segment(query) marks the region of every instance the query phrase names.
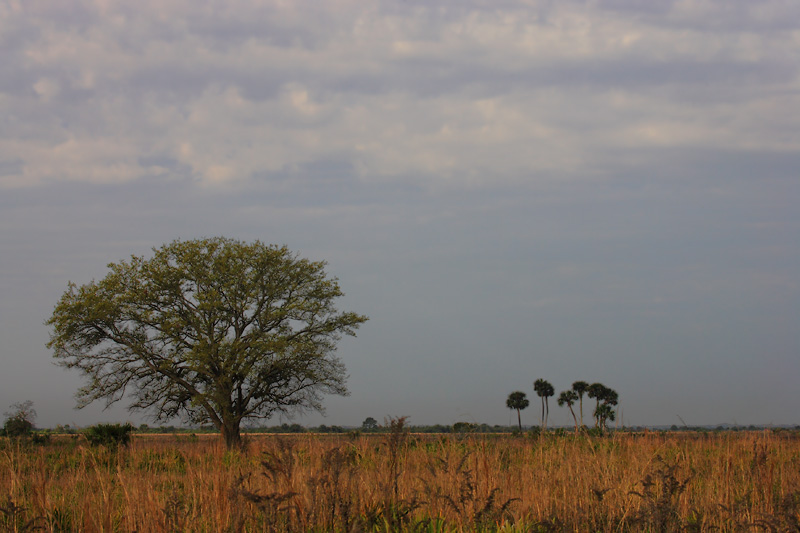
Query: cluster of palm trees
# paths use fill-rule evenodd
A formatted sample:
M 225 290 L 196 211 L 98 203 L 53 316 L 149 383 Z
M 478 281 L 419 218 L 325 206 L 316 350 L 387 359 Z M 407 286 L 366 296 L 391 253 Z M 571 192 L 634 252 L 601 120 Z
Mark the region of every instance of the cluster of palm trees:
M 608 421 L 614 421 L 616 416 L 614 406 L 618 405 L 619 396 L 617 392 L 600 383 L 590 384 L 584 381 L 577 381 L 572 384 L 572 388 L 561 392 L 557 400 L 558 405 L 562 407 L 566 405 L 569 409 L 575 422 L 576 434 L 583 426 L 583 401 L 584 395 L 591 399 L 596 399 L 596 406 L 593 414 L 595 419 L 595 427 L 602 430 L 606 429 Z M 542 429 L 546 431 L 549 415 L 549 407 L 548 398 L 555 395 L 555 390 L 551 383 L 543 379 L 537 379 L 533 384 L 534 390 L 541 400 L 542 404 L 542 412 L 541 421 Z M 520 410 L 527 408 L 530 403 L 525 393 L 520 391 L 515 391 L 510 394 L 506 402 L 508 409 L 517 410 L 519 429 L 522 430 Z M 580 424 L 572 406 L 577 402 L 579 406 Z

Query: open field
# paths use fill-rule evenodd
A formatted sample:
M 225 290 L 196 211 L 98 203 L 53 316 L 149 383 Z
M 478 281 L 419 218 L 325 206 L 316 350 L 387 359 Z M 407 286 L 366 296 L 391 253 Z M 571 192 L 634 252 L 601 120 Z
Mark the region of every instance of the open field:
M 800 437 L 795 432 L 761 432 L 710 434 L 617 434 L 607 437 L 477 435 L 473 436 L 392 434 L 348 436 L 249 436 L 248 453 L 227 452 L 214 437 L 137 436 L 128 448 L 117 451 L 89 447 L 81 437 L 59 437 L 44 445 L 0 441 L 0 531 L 122 531 L 679 531 L 798 531 L 800 520 Z

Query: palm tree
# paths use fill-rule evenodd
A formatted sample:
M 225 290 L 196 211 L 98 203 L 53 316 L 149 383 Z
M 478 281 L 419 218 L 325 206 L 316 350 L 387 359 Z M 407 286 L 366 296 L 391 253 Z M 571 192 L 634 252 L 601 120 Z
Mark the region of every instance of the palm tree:
M 597 408 L 594 413 L 596 418 L 597 418 L 600 429 L 604 431 L 606 430 L 606 424 L 607 420 L 614 421 L 615 419 L 615 412 L 612 408 L 610 404 L 606 403 L 601 403 Z
M 584 427 L 583 418 L 583 414 L 582 403 L 584 394 L 587 392 L 589 385 L 586 381 L 577 381 L 572 384 L 572 390 L 578 395 L 579 399 L 580 421 L 580 428 Z
M 601 400 L 603 403 L 612 406 L 616 406 L 618 403 L 619 394 L 616 391 L 610 388 L 605 388 L 602 395 Z
M 520 410 L 528 407 L 529 403 L 525 393 L 520 391 L 515 391 L 510 394 L 506 402 L 507 407 L 510 409 L 514 409 L 517 411 L 519 428 L 520 432 L 522 431 L 521 421 Z
M 606 420 L 615 421 L 615 412 L 611 407 L 618 405 L 619 394 L 611 388 L 605 388 L 601 398 L 602 403 L 600 405 L 601 412 L 600 423 L 602 429 L 606 430 Z
M 543 379 L 538 379 L 533 383 L 534 390 L 542 400 L 542 427 L 545 431 L 547 427 L 547 420 L 549 416 L 549 404 L 547 399 L 555 394 L 553 386 L 547 381 Z
M 590 398 L 596 399 L 596 407 L 594 413 L 596 421 L 596 426 L 602 430 L 606 430 L 606 424 L 608 420 L 615 421 L 615 412 L 612 407 L 618 405 L 619 396 L 616 391 L 599 383 L 595 383 L 589 386 L 587 393 Z
M 595 418 L 595 427 L 599 427 L 599 420 L 596 413 L 597 413 L 600 406 L 600 402 L 604 393 L 607 388 L 603 384 L 599 383 L 592 383 L 587 389 L 587 396 L 590 398 L 596 399 Z
M 548 398 L 555 395 L 555 390 L 553 386 L 548 382 L 545 387 L 544 396 L 546 408 L 545 425 L 545 430 L 547 429 L 547 425 L 549 417 L 549 405 Z
M 577 393 L 573 390 L 568 390 L 561 392 L 557 402 L 559 406 L 567 405 L 572 415 L 575 422 L 576 434 L 577 434 L 579 430 L 577 418 L 572 407 L 575 401 L 579 398 Z
M 544 404 L 543 387 L 545 383 L 548 383 L 543 379 L 537 379 L 533 384 L 533 388 L 535 392 L 540 398 L 542 402 L 542 414 L 540 420 L 542 427 L 544 424 L 544 414 L 545 408 Z

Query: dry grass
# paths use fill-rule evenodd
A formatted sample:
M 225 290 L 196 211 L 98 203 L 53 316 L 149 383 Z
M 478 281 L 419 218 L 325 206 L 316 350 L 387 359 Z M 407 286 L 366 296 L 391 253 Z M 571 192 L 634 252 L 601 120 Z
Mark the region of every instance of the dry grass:
M 0 531 L 473 531 L 800 531 L 800 437 L 790 433 L 756 432 L 712 435 L 688 434 L 620 434 L 607 438 L 559 437 L 372 435 L 358 436 L 250 436 L 248 454 L 226 452 L 214 438 L 136 437 L 129 448 L 116 452 L 90 447 L 78 438 L 58 438 L 43 446 L 0 442 Z

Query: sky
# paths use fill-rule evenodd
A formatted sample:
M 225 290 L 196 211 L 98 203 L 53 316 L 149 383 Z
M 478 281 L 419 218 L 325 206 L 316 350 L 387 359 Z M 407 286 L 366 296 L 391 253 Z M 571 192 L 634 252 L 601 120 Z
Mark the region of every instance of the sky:
M 800 69 L 800 3 L 787 0 L 563 0 L 314 0 L 0 0 L 0 408 L 33 400 L 39 428 L 116 421 L 149 422 L 144 413 L 128 413 L 124 403 L 74 410 L 81 374 L 54 366 L 46 321 L 70 281 L 81 284 L 105 277 L 108 263 L 143 255 L 176 239 L 218 236 L 286 245 L 305 258 L 325 260 L 345 293 L 337 307 L 370 316 L 355 338 L 342 339 L 337 354 L 348 368 L 350 396 L 326 398 L 327 413 L 266 422 L 359 426 L 366 417 L 409 416 L 409 424 L 516 423 L 504 400 L 517 389 L 532 399 L 522 424 L 539 423 L 538 402 L 531 383 L 544 377 L 560 392 L 577 380 L 603 383 L 620 393 L 620 420 L 626 425 L 800 424 Z M 571 425 L 569 412 L 552 404 L 550 425 Z

